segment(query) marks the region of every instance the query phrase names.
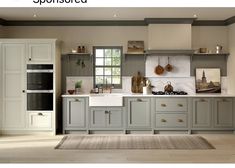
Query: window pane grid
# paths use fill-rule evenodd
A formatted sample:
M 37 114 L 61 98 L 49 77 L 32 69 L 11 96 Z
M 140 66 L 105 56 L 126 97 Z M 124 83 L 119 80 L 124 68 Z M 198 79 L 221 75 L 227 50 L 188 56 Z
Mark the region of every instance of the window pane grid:
M 108 84 L 121 85 L 121 50 L 120 48 L 110 47 L 104 48 L 106 47 L 102 48 L 95 49 L 95 85 L 100 84 Z

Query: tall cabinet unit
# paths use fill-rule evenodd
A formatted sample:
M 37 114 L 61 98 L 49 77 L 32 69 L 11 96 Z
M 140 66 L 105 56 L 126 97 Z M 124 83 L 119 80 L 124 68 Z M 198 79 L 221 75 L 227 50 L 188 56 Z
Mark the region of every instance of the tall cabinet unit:
M 1 80 L 0 85 L 1 89 L 0 90 L 0 132 L 3 134 L 17 134 L 22 133 L 45 132 L 52 134 L 56 134 L 56 114 L 58 111 L 58 104 L 60 97 L 60 85 L 55 82 L 61 80 L 57 78 L 60 76 L 60 53 L 58 44 L 55 39 L 0 39 L 0 76 Z M 27 65 L 31 64 L 49 64 L 53 65 L 53 109 L 49 111 L 31 111 L 27 110 L 27 93 L 28 95 L 27 86 Z

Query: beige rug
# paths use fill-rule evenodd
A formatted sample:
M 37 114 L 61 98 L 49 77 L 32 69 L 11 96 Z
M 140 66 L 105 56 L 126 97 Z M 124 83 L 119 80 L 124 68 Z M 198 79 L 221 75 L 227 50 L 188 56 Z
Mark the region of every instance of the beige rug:
M 72 135 L 64 136 L 60 143 L 54 149 L 59 149 L 82 150 L 94 150 L 117 149 L 215 149 L 207 140 L 199 136 L 190 135 L 170 136 L 155 135 L 149 136 L 138 136 L 134 135 L 116 136 L 104 136 L 90 135 L 84 136 Z

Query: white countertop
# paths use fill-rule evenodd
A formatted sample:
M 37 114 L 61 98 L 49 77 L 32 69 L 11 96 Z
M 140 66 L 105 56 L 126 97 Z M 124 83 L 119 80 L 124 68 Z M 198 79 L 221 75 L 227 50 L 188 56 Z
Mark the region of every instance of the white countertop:
M 235 94 L 215 94 L 217 93 L 209 94 L 197 94 L 181 95 L 154 95 L 150 94 L 146 95 L 138 93 L 110 93 L 113 94 L 118 94 L 123 96 L 124 97 L 235 97 Z M 94 95 L 95 95 L 97 94 L 75 94 L 71 95 L 67 94 L 63 94 L 62 97 L 88 97 Z M 98 93 L 97 96 L 98 95 L 99 95 Z

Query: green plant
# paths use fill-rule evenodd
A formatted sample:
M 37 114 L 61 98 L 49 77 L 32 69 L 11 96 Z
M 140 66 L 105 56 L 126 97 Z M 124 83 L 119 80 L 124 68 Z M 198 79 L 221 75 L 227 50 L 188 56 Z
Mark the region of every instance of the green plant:
M 79 81 L 75 83 L 75 88 L 81 88 L 82 82 L 82 80 Z

